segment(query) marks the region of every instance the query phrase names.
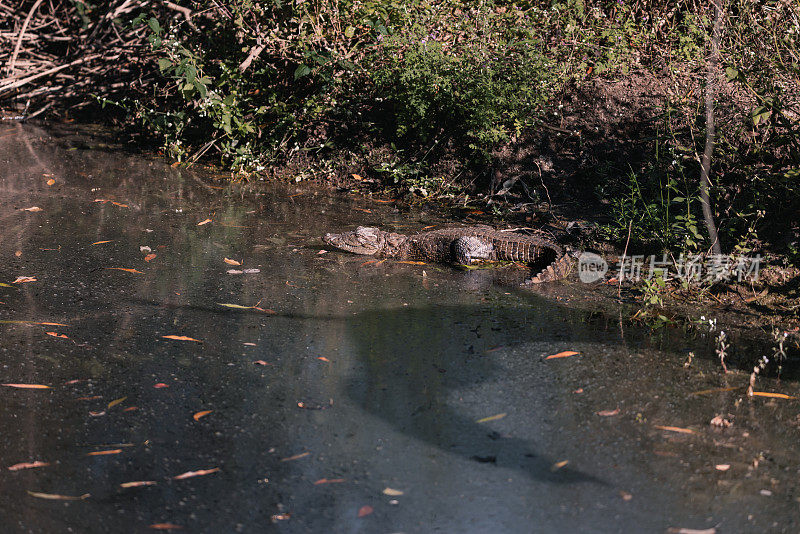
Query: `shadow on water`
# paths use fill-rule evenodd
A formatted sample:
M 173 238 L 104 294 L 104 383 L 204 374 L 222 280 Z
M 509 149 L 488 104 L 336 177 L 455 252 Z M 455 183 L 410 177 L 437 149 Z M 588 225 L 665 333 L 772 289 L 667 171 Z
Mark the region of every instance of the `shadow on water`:
M 534 479 L 551 483 L 602 482 L 595 477 L 568 467 L 557 468 L 558 460 L 538 450 L 532 441 L 494 432 L 450 404 L 454 392 L 477 387 L 484 382 L 503 382 L 507 370 L 485 351 L 487 339 L 494 346 L 509 347 L 521 342 L 514 334 L 509 335 L 507 326 L 527 314 L 526 320 L 538 324 L 545 333 L 551 326 L 544 316 L 553 310 L 521 309 L 484 308 L 465 306 L 433 306 L 422 308 L 405 308 L 398 310 L 367 310 L 348 320 L 347 330 L 356 347 L 360 366 L 348 382 L 346 393 L 363 409 L 389 422 L 401 432 L 434 445 L 444 451 L 474 461 L 517 470 Z M 525 378 L 533 388 L 547 389 L 548 372 L 538 369 Z M 538 414 L 547 413 L 546 404 L 521 407 L 530 417 L 525 424 L 538 425 Z M 548 343 L 547 335 L 538 337 L 537 341 Z M 512 398 L 504 398 L 503 402 L 517 402 Z

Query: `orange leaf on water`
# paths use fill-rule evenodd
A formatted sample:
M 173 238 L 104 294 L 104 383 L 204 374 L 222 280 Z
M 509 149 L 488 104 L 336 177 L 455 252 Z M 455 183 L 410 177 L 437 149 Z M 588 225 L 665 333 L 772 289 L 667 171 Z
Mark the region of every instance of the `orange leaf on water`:
M 78 496 L 73 496 L 54 494 L 43 493 L 39 492 L 27 491 L 28 494 L 34 497 L 43 499 L 52 500 L 66 500 L 70 501 L 79 500 L 84 500 L 90 497 L 89 493 Z
M 366 516 L 372 514 L 374 510 L 371 506 L 367 505 L 365 505 L 360 508 L 358 512 L 358 517 L 361 518 Z
M 158 523 L 149 525 L 149 528 L 157 530 L 166 530 L 180 529 L 184 528 L 180 525 L 169 523 Z
M 130 268 L 111 267 L 107 267 L 104 269 L 111 270 L 116 270 L 137 274 L 144 274 L 144 273 L 138 270 Z
M 107 408 L 111 408 L 123 402 L 127 399 L 127 396 L 113 400 L 108 403 Z
M 257 360 L 253 362 L 255 364 L 265 366 L 272 365 L 272 364 L 263 360 Z
M 102 244 L 113 242 L 113 240 L 105 240 L 103 241 L 98 241 L 91 244 L 92 246 Z
M 427 265 L 427 263 L 426 262 L 416 261 L 398 261 L 395 263 L 414 265 Z
M 797 397 L 790 396 L 785 394 L 777 393 L 765 392 L 755 391 L 751 393 L 754 396 L 765 397 L 769 398 L 790 399 L 794 399 Z
M 35 277 L 25 276 L 18 276 L 12 283 L 16 284 L 18 283 L 22 283 L 33 282 L 38 281 Z
M 156 383 L 154 386 L 154 388 L 158 389 L 163 388 L 168 388 L 169 386 L 168 384 L 162 383 Z
M 210 469 L 194 471 L 189 471 L 179 475 L 172 478 L 175 480 L 181 480 L 198 476 L 202 476 L 214 473 L 220 471 L 220 468 L 212 468 Z
M 318 480 L 313 483 L 315 485 L 320 485 L 334 483 L 342 483 L 346 481 L 346 479 L 342 478 L 331 479 L 325 478 L 323 478 Z
M 122 452 L 122 449 L 112 449 L 110 450 L 106 450 L 96 451 L 90 452 L 85 455 L 89 456 L 94 456 L 113 455 L 118 454 Z
M 615 416 L 619 414 L 621 409 L 617 408 L 613 410 L 604 410 L 596 412 L 598 414 L 597 415 L 609 417 L 607 416 Z
M 207 224 L 212 222 L 212 219 L 208 218 L 196 224 L 199 226 Z
M 305 457 L 311 454 L 309 453 L 311 452 L 306 452 L 298 454 L 289 457 L 283 458 L 280 461 L 284 462 L 289 461 L 291 461 Z
M 50 386 L 37 384 L 32 384 L 10 383 L 5 383 L 0 385 L 10 387 L 26 389 L 50 389 Z
M 194 414 L 193 417 L 194 420 L 197 421 L 201 418 L 213 412 L 213 410 L 203 410 L 205 411 L 200 411 Z
M 120 484 L 120 487 L 125 488 L 140 487 L 154 485 L 158 483 L 155 481 L 150 481 L 144 480 L 146 481 L 134 481 Z
M 37 212 L 43 211 L 42 208 L 41 208 L 37 206 L 33 206 L 31 207 L 22 209 L 24 210 L 22 211 Z
M 148 254 L 144 257 L 144 261 L 149 262 L 157 257 L 158 256 L 154 253 L 150 253 L 152 254 Z
M 691 434 L 695 433 L 693 430 L 685 428 L 670 426 L 655 425 L 655 428 L 662 430 L 680 433 Z
M 38 461 L 28 462 L 18 463 L 8 467 L 7 469 L 11 471 L 16 471 L 24 469 L 36 468 L 50 465 L 49 463 Z
M 241 265 L 241 262 L 225 257 L 224 260 L 225 263 L 230 265 L 239 266 Z
M 319 356 L 317 359 L 321 361 L 329 363 L 330 361 L 329 359 L 323 356 Z
M 580 355 L 580 352 L 568 350 L 567 351 L 563 351 L 556 354 L 550 355 L 545 358 L 545 360 L 553 359 L 562 358 L 568 357 L 576 355 Z
M 47 335 L 59 338 L 69 339 L 67 335 L 56 333 L 58 332 L 45 332 Z
M 55 180 L 51 178 L 52 179 L 48 179 L 46 183 L 49 186 L 51 186 L 55 184 L 56 182 Z
M 202 341 L 186 336 L 178 335 L 165 335 L 161 337 L 164 338 L 173 340 L 186 341 L 191 341 L 195 342 L 202 343 Z

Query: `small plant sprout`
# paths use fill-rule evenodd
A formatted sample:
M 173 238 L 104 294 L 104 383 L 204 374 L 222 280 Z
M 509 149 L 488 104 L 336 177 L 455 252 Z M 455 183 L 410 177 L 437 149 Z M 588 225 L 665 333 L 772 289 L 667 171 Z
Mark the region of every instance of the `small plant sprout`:
M 719 358 L 722 366 L 725 373 L 729 372 L 724 359 L 728 356 L 727 352 L 731 344 L 727 343 L 727 335 L 724 331 L 720 331 L 716 341 L 717 346 L 716 351 Z
M 778 362 L 778 376 L 781 376 L 783 362 L 787 357 L 784 345 L 788 337 L 789 333 L 785 331 L 782 331 L 777 328 L 773 327 L 772 331 L 772 335 L 775 346 L 773 349 L 773 358 Z
M 756 378 L 759 373 L 765 368 L 769 362 L 769 360 L 766 356 L 762 356 L 757 365 L 753 368 L 753 372 L 751 373 L 750 378 L 749 384 L 747 392 L 748 397 L 753 397 Z

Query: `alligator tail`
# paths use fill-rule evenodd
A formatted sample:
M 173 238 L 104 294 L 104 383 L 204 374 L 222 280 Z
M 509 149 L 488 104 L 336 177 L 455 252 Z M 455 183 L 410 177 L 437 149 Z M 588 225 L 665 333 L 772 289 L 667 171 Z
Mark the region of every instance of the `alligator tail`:
M 565 278 L 570 273 L 573 264 L 572 259 L 568 253 L 565 253 L 554 261 L 539 273 L 530 279 L 526 280 L 526 284 L 536 284 L 550 282 Z

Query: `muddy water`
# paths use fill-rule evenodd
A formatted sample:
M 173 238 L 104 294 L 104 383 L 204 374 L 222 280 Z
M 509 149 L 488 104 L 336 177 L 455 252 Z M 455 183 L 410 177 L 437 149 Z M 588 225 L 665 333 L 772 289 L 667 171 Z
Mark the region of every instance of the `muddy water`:
M 441 266 L 375 262 L 334 252 L 320 254 L 322 233 L 366 223 L 411 230 L 443 222 L 424 212 L 399 213 L 390 205 L 348 200 L 307 189 L 230 187 L 199 171 L 183 170 L 105 146 L 99 138 L 13 125 L 0 130 L 0 283 L 0 384 L 47 385 L 48 389 L 0 387 L 0 512 L 6 532 L 144 532 L 177 525 L 187 532 L 665 532 L 672 528 L 712 529 L 721 532 L 798 532 L 798 400 L 745 397 L 746 371 L 721 372 L 708 333 L 673 330 L 652 332 L 628 325 L 619 312 L 593 313 L 567 306 L 554 290 L 520 290 L 521 272 L 460 271 Z M 756 389 L 798 397 L 798 382 L 789 376 L 759 379 Z M 708 425 L 719 414 L 733 423 L 725 430 Z M 544 357 L 569 349 L 581 355 L 548 360 Z M 49 465 L 11 470 L 6 468 L 38 461 Z

